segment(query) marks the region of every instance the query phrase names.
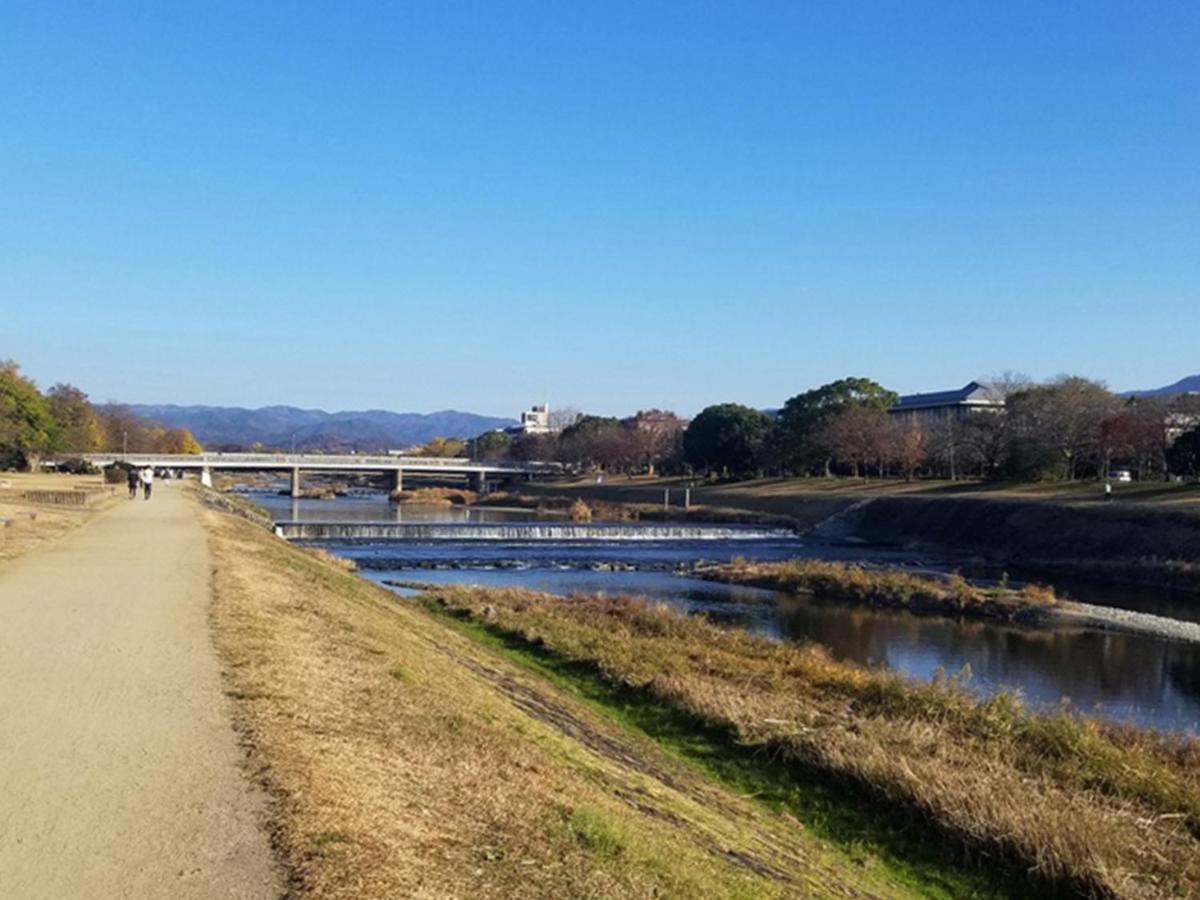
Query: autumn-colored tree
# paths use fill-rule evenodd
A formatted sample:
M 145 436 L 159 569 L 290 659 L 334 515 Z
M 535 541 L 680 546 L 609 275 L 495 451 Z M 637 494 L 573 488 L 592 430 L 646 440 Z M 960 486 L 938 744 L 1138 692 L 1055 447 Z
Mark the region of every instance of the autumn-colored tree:
M 156 440 L 156 452 L 175 454 L 199 454 L 203 452 L 203 448 L 188 429 L 180 427 L 163 430 Z
M 60 449 L 74 453 L 89 453 L 102 449 L 103 438 L 96 413 L 84 392 L 69 384 L 59 383 L 50 388 L 47 394 L 47 404 L 60 432 Z
M 0 361 L 0 468 L 35 467 L 41 454 L 56 449 L 60 439 L 58 427 L 47 402 L 32 381 L 20 374 L 19 367 L 14 361 Z
M 421 447 L 413 451 L 413 455 L 426 457 L 449 458 L 466 456 L 467 444 L 460 439 L 437 436 Z

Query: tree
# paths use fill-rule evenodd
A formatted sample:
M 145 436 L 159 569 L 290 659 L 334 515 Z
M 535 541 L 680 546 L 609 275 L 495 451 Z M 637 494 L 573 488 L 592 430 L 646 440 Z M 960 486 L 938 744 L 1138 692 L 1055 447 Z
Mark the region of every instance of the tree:
M 1200 478 L 1200 426 L 1184 433 L 1176 439 L 1167 452 L 1166 457 L 1169 470 L 1172 474 L 1191 479 Z
M 496 430 L 498 431 L 490 431 L 478 436 L 472 443 L 472 450 L 474 458 L 482 460 L 500 460 L 508 457 L 513 445 L 512 437 L 507 432 Z
M 1157 397 L 1132 398 L 1120 409 L 1105 418 L 1101 423 L 1101 442 L 1106 471 L 1114 460 L 1132 468 L 1141 480 L 1153 474 L 1161 477 L 1166 471 L 1165 455 L 1168 445 L 1168 416 L 1167 405 Z
M 824 442 L 829 434 L 827 427 L 833 417 L 851 406 L 885 411 L 897 402 L 898 395 L 869 379 L 850 376 L 789 398 L 781 411 L 777 424 L 777 448 L 782 462 L 796 472 L 821 468 L 828 474 L 831 461 L 830 449 Z
M 563 430 L 559 438 L 558 457 L 561 461 L 575 465 L 585 469 L 597 467 L 608 468 L 622 468 L 627 455 L 626 436 L 617 418 L 588 415 L 581 415 L 574 423 Z
M 103 438 L 103 450 L 125 453 L 144 453 L 155 452 L 157 437 L 152 431 L 148 421 L 135 415 L 122 406 L 110 404 L 97 408 L 97 414 Z
M 20 374 L 19 367 L 14 361 L 0 361 L 0 467 L 36 467 L 39 455 L 56 448 L 60 438 L 58 428 L 47 402 L 33 382 Z
M 77 453 L 90 453 L 102 448 L 103 438 L 96 414 L 85 393 L 72 385 L 60 383 L 54 385 L 47 393 L 47 401 L 50 412 L 59 429 L 61 449 Z
M 679 455 L 685 422 L 673 412 L 656 409 L 638 411 L 635 415 L 623 421 L 622 425 L 630 434 L 630 444 L 637 466 L 652 474 L 662 463 Z
M 737 475 L 751 474 L 759 467 L 764 444 L 772 426 L 770 418 L 760 411 L 736 403 L 727 403 L 707 407 L 691 421 L 683 435 L 683 450 L 685 462 L 698 469 L 712 471 L 725 471 Z
M 510 457 L 515 460 L 522 461 L 543 461 L 555 459 L 558 454 L 559 436 L 553 432 L 542 434 L 522 434 L 515 437 L 512 442 L 510 450 Z
M 1009 413 L 1013 418 L 1013 445 L 1010 452 L 1015 473 L 1028 477 L 1049 472 L 1072 481 L 1091 467 L 1098 472 L 1107 462 L 1101 424 L 1119 408 L 1119 400 L 1100 383 L 1075 376 L 1062 376 L 1049 384 L 1033 387 L 1016 393 L 1007 400 Z
M 925 463 L 927 456 L 927 441 L 925 433 L 916 422 L 909 422 L 892 419 L 888 422 L 885 434 L 885 458 L 907 481 L 911 481 L 920 467 Z
M 460 439 L 437 436 L 421 447 L 414 450 L 414 455 L 425 457 L 450 458 L 465 456 L 466 451 L 466 443 Z
M 552 408 L 549 413 L 549 427 L 556 432 L 561 432 L 575 424 L 584 416 L 577 407 L 567 405 L 560 408 Z
M 156 440 L 157 452 L 176 454 L 199 454 L 203 452 L 203 448 L 188 429 L 180 427 L 172 429 L 164 429 Z
M 872 463 L 882 472 L 887 448 L 890 425 L 888 414 L 884 410 L 867 406 L 849 405 L 832 416 L 826 422 L 821 440 L 831 459 L 848 468 L 852 475 L 867 477 Z

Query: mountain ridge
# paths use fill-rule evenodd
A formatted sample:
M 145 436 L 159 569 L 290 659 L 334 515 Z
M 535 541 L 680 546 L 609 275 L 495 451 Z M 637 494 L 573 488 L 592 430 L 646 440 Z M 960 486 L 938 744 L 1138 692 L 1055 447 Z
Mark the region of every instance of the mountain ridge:
M 1123 396 L 1133 397 L 1142 396 L 1170 396 L 1179 394 L 1200 392 L 1200 374 L 1194 374 L 1183 378 L 1172 384 L 1157 388 L 1130 391 L 1124 392 Z
M 468 438 L 493 429 L 516 425 L 516 420 L 450 409 L 427 413 L 397 412 L 379 409 L 334 411 L 279 405 L 252 408 L 224 406 L 134 403 L 122 405 L 129 411 L 167 426 L 187 428 L 206 448 L 245 447 L 256 443 L 283 449 L 376 451 L 401 448 L 427 442 L 435 437 Z

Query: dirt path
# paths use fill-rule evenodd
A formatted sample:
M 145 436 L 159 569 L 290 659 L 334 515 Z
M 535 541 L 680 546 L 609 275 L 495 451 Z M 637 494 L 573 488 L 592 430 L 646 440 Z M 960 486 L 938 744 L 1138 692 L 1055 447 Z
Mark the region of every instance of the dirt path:
M 181 488 L 159 484 L 151 501 L 125 502 L 81 530 L 0 569 L 0 896 L 11 898 L 264 898 L 282 892 L 262 823 L 264 799 L 239 770 L 241 759 L 208 627 L 208 552 L 205 534 Z

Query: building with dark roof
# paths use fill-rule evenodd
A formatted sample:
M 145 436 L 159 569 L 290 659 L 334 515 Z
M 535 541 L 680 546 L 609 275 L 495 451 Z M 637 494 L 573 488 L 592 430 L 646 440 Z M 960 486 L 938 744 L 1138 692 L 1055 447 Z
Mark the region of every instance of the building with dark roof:
M 1004 405 L 1004 395 L 992 385 L 973 381 L 961 389 L 901 396 L 896 404 L 889 409 L 890 414 L 924 425 L 949 419 L 961 419 L 980 412 L 992 412 L 1002 409 Z

